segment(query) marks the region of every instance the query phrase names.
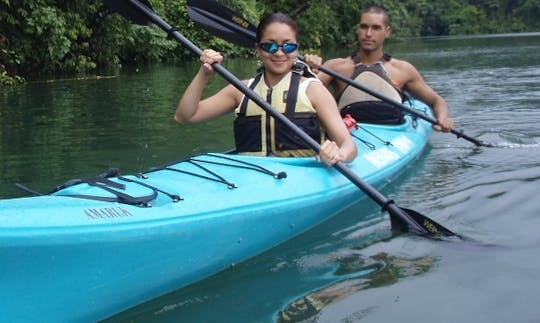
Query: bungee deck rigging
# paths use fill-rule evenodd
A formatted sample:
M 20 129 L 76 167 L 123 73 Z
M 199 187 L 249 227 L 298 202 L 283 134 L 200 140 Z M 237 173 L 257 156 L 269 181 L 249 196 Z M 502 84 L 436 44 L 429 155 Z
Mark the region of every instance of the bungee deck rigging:
M 274 172 L 257 164 L 222 155 L 210 153 L 206 153 L 154 168 L 146 172 L 133 175 L 128 177 L 122 176 L 118 168 L 111 168 L 105 173 L 84 179 L 72 179 L 57 187 L 49 193 L 46 194 L 30 189 L 23 185 L 17 184 L 20 189 L 35 195 L 52 195 L 79 198 L 109 202 L 115 202 L 143 207 L 152 207 L 151 201 L 155 200 L 160 193 L 170 198 L 172 202 L 178 202 L 185 199 L 178 193 L 173 193 L 160 188 L 158 184 L 151 184 L 144 181 L 152 182 L 152 173 L 160 171 L 169 171 L 173 173 L 180 173 L 218 183 L 226 185 L 230 189 L 238 188 L 236 184 L 230 180 L 226 179 L 208 166 L 216 165 L 236 168 L 237 170 L 254 171 L 267 175 L 280 180 L 286 178 L 287 174 L 282 171 L 278 172 Z M 98 188 L 109 194 L 104 196 L 100 195 L 79 194 L 71 192 L 64 192 L 67 188 L 72 188 L 77 185 L 86 185 L 93 187 Z M 131 195 L 126 192 L 127 186 L 119 181 L 135 184 L 150 190 L 149 194 L 141 196 L 135 196 Z M 185 166 L 189 164 L 202 172 L 189 171 Z M 215 158 L 215 160 L 209 159 L 203 159 L 207 157 Z
M 224 184 L 229 189 L 234 189 L 238 187 L 233 179 L 228 179 L 211 169 L 212 166 L 221 166 L 232 167 L 239 170 L 253 171 L 268 175 L 279 180 L 286 178 L 288 173 L 281 171 L 273 171 L 258 164 L 234 158 L 234 154 L 227 155 L 211 153 L 206 153 L 156 167 L 145 172 L 132 175 L 123 176 L 118 168 L 111 168 L 105 173 L 83 179 L 72 179 L 57 187 L 49 193 L 41 193 L 20 184 L 16 184 L 19 188 L 34 195 L 52 195 L 86 199 L 108 202 L 115 202 L 142 207 L 152 207 L 152 203 L 160 193 L 166 196 L 174 203 L 184 200 L 179 192 L 170 192 L 161 188 L 159 184 L 152 184 L 152 173 L 160 171 L 168 171 L 172 173 L 180 173 L 218 183 Z M 86 185 L 102 190 L 104 194 L 89 194 L 77 193 L 72 190 L 75 185 Z M 131 183 L 150 190 L 147 194 L 135 196 L 129 193 L 127 185 L 121 182 Z M 364 132 L 384 146 L 393 145 L 390 141 L 384 139 L 363 127 L 357 127 L 357 130 Z M 372 151 L 376 149 L 377 145 L 369 140 L 361 137 L 353 132 L 352 137 Z M 200 172 L 190 170 L 185 165 L 191 165 Z
M 249 162 L 233 157 L 238 155 L 231 153 L 226 154 L 205 153 L 153 168 L 145 172 L 123 176 L 118 168 L 110 168 L 107 172 L 91 177 L 83 179 L 72 179 L 57 187 L 48 193 L 41 193 L 20 184 L 15 184 L 21 189 L 34 195 L 52 195 L 86 199 L 108 202 L 115 202 L 142 207 L 153 207 L 152 202 L 161 194 L 166 196 L 174 203 L 184 200 L 180 192 L 171 192 L 161 188 L 161 184 L 152 182 L 152 174 L 159 171 L 168 171 L 172 174 L 179 173 L 226 185 L 227 189 L 234 189 L 238 187 L 233 179 L 228 179 L 213 170 L 211 166 L 221 166 L 230 167 L 240 170 L 253 171 L 268 175 L 279 180 L 286 178 L 288 173 L 281 171 L 273 171 L 254 162 Z M 362 132 L 383 146 L 391 146 L 392 143 L 362 126 L 357 126 L 355 131 L 350 131 L 353 138 L 371 151 L 377 150 L 377 144 L 366 138 L 362 138 L 358 132 Z M 76 185 L 85 185 L 100 189 L 103 193 L 85 194 L 73 190 Z M 130 192 L 127 185 L 121 182 L 134 184 L 146 189 L 148 193 L 136 195 Z M 413 122 L 413 128 L 417 126 L 416 117 L 412 116 Z

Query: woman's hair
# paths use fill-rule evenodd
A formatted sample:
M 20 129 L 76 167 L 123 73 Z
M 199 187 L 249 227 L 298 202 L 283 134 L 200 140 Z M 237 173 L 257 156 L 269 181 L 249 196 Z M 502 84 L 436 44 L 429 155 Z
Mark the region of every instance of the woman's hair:
M 298 28 L 296 22 L 292 18 L 287 15 L 280 12 L 278 12 L 266 16 L 261 20 L 257 27 L 256 34 L 256 39 L 257 43 L 259 43 L 267 26 L 273 23 L 282 23 L 288 25 L 295 33 L 296 38 L 298 39 Z

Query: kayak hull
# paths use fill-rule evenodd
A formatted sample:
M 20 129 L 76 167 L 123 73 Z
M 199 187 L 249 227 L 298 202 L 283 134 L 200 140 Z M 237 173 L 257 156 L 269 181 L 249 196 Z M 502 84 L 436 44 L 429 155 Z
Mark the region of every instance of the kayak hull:
M 227 154 L 204 154 L 151 170 L 139 176 L 114 176 L 108 179 L 126 188 L 120 190 L 136 197 L 154 195 L 149 203 L 143 206 L 87 198 L 96 196 L 115 198 L 98 184 L 83 182 L 63 188 L 50 195 L 0 200 L 0 257 L 2 264 L 0 271 L 0 310 L 10 322 L 37 320 L 51 322 L 96 321 L 143 302 L 202 279 L 282 243 L 319 224 L 365 197 L 361 190 L 338 172 L 309 158 L 252 157 Z M 347 165 L 366 182 L 380 188 L 396 177 L 420 155 L 429 138 L 431 127 L 428 123 L 407 116 L 405 124 L 397 126 L 360 125 L 361 129 L 353 131 L 359 150 L 359 158 Z M 183 199 L 175 202 L 170 195 L 178 195 Z M 424 112 L 429 112 L 425 106 L 416 105 Z

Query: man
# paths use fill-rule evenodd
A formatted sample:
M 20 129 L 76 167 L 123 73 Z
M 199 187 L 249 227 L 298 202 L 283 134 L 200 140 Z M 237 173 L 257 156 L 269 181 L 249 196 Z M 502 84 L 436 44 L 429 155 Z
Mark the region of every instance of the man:
M 453 121 L 448 115 L 448 105 L 444 99 L 427 84 L 414 66 L 408 62 L 394 58 L 383 52 L 384 41 L 390 36 L 391 30 L 387 13 L 383 8 L 375 5 L 363 10 L 360 14 L 360 22 L 357 32 L 360 50 L 349 57 L 332 59 L 325 62 L 324 66 L 340 74 L 353 79 L 374 91 L 402 103 L 404 91 L 426 103 L 432 108 L 438 123 L 434 128 L 439 131 L 450 131 L 453 127 Z M 305 55 L 306 61 L 324 84 L 332 88 L 342 114 L 349 113 L 359 121 L 390 124 L 400 122 L 402 115 L 401 109 L 373 97 L 325 73 L 319 73 L 318 67 L 322 64 L 322 58 L 316 55 Z

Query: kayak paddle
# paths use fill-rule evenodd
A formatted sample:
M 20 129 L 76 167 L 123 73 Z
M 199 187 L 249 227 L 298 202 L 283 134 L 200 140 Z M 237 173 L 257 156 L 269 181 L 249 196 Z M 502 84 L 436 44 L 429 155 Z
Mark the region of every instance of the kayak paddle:
M 407 232 L 411 232 L 422 236 L 434 238 L 440 238 L 444 236 L 458 236 L 436 222 L 417 212 L 401 208 L 396 205 L 393 200 L 387 198 L 360 178 L 343 163 L 339 162 L 333 166 L 372 199 L 381 206 L 383 210 L 389 213 L 391 221 L 392 229 Z M 106 3 L 115 3 L 110 8 L 122 14 L 125 18 L 129 19 L 138 24 L 145 24 L 152 22 L 165 31 L 171 37 L 173 37 L 195 54 L 198 58 L 203 52 L 189 40 L 182 35 L 179 31 L 172 27 L 156 14 L 146 1 L 132 0 L 106 0 Z M 314 150 L 318 152 L 321 149 L 319 143 L 317 142 L 247 86 L 239 79 L 218 63 L 213 63 L 212 66 L 214 70 L 263 109 L 270 115 L 286 126 L 303 140 Z M 143 22 L 140 21 L 140 14 L 146 16 L 147 20 Z M 135 15 L 134 8 L 138 11 Z
M 187 10 L 188 14 L 193 21 L 200 26 L 211 33 L 219 37 L 243 47 L 254 48 L 256 39 L 256 27 L 248 21 L 230 9 L 212 0 L 187 0 Z M 434 125 L 438 124 L 436 119 L 409 107 L 391 98 L 377 92 L 353 80 L 326 67 L 321 65 L 319 70 L 333 77 L 381 100 L 389 103 Z M 451 129 L 450 132 L 473 143 L 477 146 L 493 147 L 493 144 L 487 144 L 458 130 Z M 303 55 L 298 55 L 299 60 L 304 60 Z

